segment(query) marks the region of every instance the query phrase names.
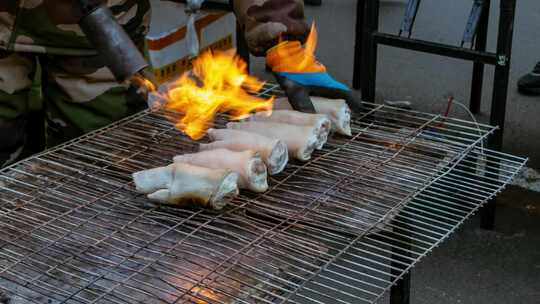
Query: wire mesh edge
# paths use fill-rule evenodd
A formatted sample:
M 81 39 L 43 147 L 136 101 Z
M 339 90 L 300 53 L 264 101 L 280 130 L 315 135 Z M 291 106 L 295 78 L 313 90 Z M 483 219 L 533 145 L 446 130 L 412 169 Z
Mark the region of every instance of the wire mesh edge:
M 463 225 L 465 221 L 472 217 L 476 212 L 492 199 L 502 192 L 510 183 L 520 172 L 528 161 L 528 158 L 522 158 L 518 166 L 515 170 L 498 189 L 499 190 L 493 192 L 480 203 L 475 206 L 469 213 L 462 217 L 458 224 L 454 225 L 454 227 L 447 232 L 446 235 L 441 238 L 422 254 L 419 258 L 414 261 L 394 279 L 394 281 L 372 302 L 376 303 L 400 280 L 425 257 L 445 241 L 457 230 Z M 486 150 L 490 153 L 505 155 L 515 157 L 515 156 L 507 154 L 492 150 Z

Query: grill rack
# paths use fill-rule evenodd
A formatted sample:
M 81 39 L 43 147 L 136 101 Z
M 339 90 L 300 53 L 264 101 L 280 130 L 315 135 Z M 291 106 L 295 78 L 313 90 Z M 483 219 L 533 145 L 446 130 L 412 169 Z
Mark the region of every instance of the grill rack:
M 196 150 L 196 143 L 184 137 L 159 113 L 143 112 L 33 157 L 0 171 L 0 289 L 12 297 L 14 303 L 374 303 L 422 258 L 442 242 L 487 201 L 502 190 L 525 163 L 524 159 L 482 148 L 482 143 L 495 129 L 490 126 L 367 103 L 364 112 L 354 119 L 352 139 L 336 136 L 307 163 L 291 163 L 284 173 L 272 178 L 270 191 L 261 195 L 243 193 L 222 213 L 154 205 L 134 191 L 130 176 L 132 172 L 166 164 L 176 154 Z M 276 85 L 269 84 L 260 95 L 281 95 Z

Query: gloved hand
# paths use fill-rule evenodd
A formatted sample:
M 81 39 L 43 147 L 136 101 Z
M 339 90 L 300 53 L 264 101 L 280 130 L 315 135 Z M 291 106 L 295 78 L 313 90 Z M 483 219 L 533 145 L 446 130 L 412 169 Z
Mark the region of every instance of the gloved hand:
M 345 85 L 337 81 L 330 76 L 323 65 L 315 60 L 313 43 L 309 37 L 304 48 L 298 41 L 286 41 L 279 44 L 267 52 L 266 61 L 278 83 L 285 92 L 293 108 L 298 111 L 309 112 L 313 113 L 315 110 L 309 96 L 318 96 L 333 99 L 344 99 L 353 112 L 357 112 L 362 109 L 361 102 L 355 100 L 350 89 Z

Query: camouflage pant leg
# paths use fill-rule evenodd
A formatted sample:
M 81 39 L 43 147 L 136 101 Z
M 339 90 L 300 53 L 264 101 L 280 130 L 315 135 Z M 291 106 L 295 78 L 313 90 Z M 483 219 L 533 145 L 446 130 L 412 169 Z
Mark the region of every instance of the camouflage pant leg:
M 237 19 L 244 31 L 248 46 L 252 54 L 259 56 L 265 55 L 266 51 L 277 43 L 280 37 L 289 40 L 297 40 L 304 41 L 309 29 L 307 25 L 304 21 L 304 10 L 303 0 L 233 0 L 234 9 Z
M 16 160 L 22 154 L 26 140 L 26 132 L 27 118 L 29 111 L 28 97 L 32 82 L 35 69 L 35 57 L 29 54 L 22 54 L 0 51 L 0 167 Z
M 47 124 L 47 146 L 51 147 L 95 129 L 105 126 L 117 120 L 141 110 L 147 105 L 136 93 L 134 89 L 118 83 L 99 57 L 48 56 L 40 58 L 43 72 L 43 78 L 42 85 Z M 44 120 L 31 114 L 29 110 L 28 95 L 31 87 L 37 58 L 35 54 L 0 52 L 0 167 L 17 160 L 23 151 L 28 138 L 37 139 L 44 134 L 32 134 L 36 132 L 42 132 L 43 128 L 37 128 L 35 121 L 29 121 L 30 116 L 33 120 Z
M 29 135 L 39 131 L 43 138 L 43 124 L 38 123 L 35 127 L 36 117 L 28 120 L 28 93 L 30 89 L 32 77 L 27 76 L 34 71 L 36 59 L 38 55 L 44 71 L 43 90 L 48 121 L 48 147 L 110 123 L 135 111 L 142 103 L 132 102 L 127 88 L 115 82 L 110 73 L 93 55 L 97 53 L 87 40 L 77 24 L 80 17 L 75 6 L 76 1 L 66 0 L 37 0 L 33 1 L 19 0 L 0 0 L 0 51 L 5 50 L 0 55 L 0 167 L 7 158 L 11 158 Z M 119 22 L 126 30 L 133 40 L 142 41 L 148 29 L 150 12 L 149 0 L 108 0 L 106 2 Z M 23 53 L 33 58 L 33 62 L 24 60 Z M 13 55 L 6 60 L 6 54 Z
M 110 71 L 98 56 L 83 57 L 65 56 L 48 56 L 44 65 L 44 95 L 47 117 L 47 146 L 53 146 L 93 130 L 100 128 L 140 110 L 147 105 L 135 92 L 135 90 L 117 82 Z

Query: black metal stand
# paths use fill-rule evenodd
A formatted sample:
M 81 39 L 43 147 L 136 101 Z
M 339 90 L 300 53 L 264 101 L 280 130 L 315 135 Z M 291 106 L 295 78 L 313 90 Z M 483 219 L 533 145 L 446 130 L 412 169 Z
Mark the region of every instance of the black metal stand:
M 483 86 L 484 72 L 484 63 L 475 60 L 473 67 L 473 71 L 471 85 L 470 104 L 469 102 L 470 111 L 474 114 L 479 114 L 481 109 L 482 90 Z M 475 50 L 479 52 L 485 52 L 486 48 L 488 31 L 488 27 L 490 10 L 490 0 L 484 0 L 483 3 L 482 14 L 481 14 L 477 30 L 476 37 Z
M 353 88 L 362 90 L 363 101 L 375 102 L 378 49 L 379 44 L 460 59 L 473 61 L 471 93 L 469 106 L 471 111 L 476 114 L 480 112 L 485 64 L 494 65 L 495 71 L 490 119 L 490 124 L 500 127 L 489 139 L 488 148 L 500 151 L 502 146 L 506 109 L 514 21 L 515 15 L 516 0 L 501 0 L 496 53 L 486 51 L 489 18 L 490 0 L 474 0 L 470 18 L 461 46 L 454 46 L 423 40 L 410 38 L 420 0 L 409 0 L 406 15 L 399 34 L 408 33 L 408 37 L 378 32 L 380 0 L 358 0 L 357 7 L 355 58 L 353 78 Z M 395 304 L 408 304 L 410 300 L 410 272 L 391 289 L 390 303 Z M 496 203 L 493 199 L 481 211 L 481 227 L 485 229 L 493 229 Z M 468 49 L 463 47 L 464 42 L 474 43 L 474 48 Z
M 463 41 L 475 42 L 472 49 L 411 38 L 410 35 L 420 0 L 409 0 L 406 16 L 400 32 L 409 32 L 409 37 L 378 32 L 379 12 L 379 0 L 359 0 L 357 9 L 356 42 L 353 87 L 357 89 L 361 88 L 363 100 L 371 102 L 375 102 L 377 64 L 378 56 L 377 48 L 379 44 L 470 61 L 474 62 L 472 77 L 470 108 L 473 113 L 480 113 L 484 71 L 484 64 L 495 65 L 495 72 L 491 107 L 490 124 L 500 127 L 489 140 L 488 148 L 500 151 L 502 147 L 506 108 L 512 42 L 516 0 L 501 0 L 498 33 L 497 49 L 495 53 L 486 51 L 490 4 L 490 0 L 475 0 Z M 495 200 L 487 204 L 481 211 L 481 227 L 488 229 L 494 229 Z
M 513 34 L 513 30 L 515 14 L 516 0 L 501 0 L 500 11 L 499 28 L 497 44 L 497 63 L 495 67 L 494 86 L 490 119 L 490 124 L 500 127 L 488 140 L 488 147 L 501 152 L 503 145 L 503 134 L 505 123 L 506 108 L 510 67 Z M 492 200 L 482 209 L 481 218 L 481 227 L 487 229 L 493 229 L 494 225 L 496 200 Z
M 399 276 L 403 270 L 403 264 L 398 262 L 402 261 L 407 264 L 407 261 L 404 257 L 410 256 L 410 252 L 404 251 L 403 249 L 409 250 L 413 247 L 409 246 L 412 241 L 410 237 L 410 230 L 411 228 L 406 219 L 401 219 L 399 227 L 403 229 L 395 228 L 393 229 L 399 229 L 399 240 L 396 240 L 396 247 L 392 247 L 391 264 L 392 269 L 391 270 L 392 275 Z M 410 298 L 411 274 L 409 270 L 395 285 L 391 286 L 390 295 L 390 304 L 410 304 Z M 408 246 L 404 246 L 404 244 L 409 244 Z
M 363 76 L 361 79 L 361 87 L 363 100 L 374 102 L 375 100 L 375 83 L 370 79 L 376 79 L 377 63 L 378 58 L 377 43 L 375 40 L 375 34 L 378 33 L 379 13 L 379 0 L 359 0 L 358 5 L 364 6 L 364 29 L 360 32 L 364 34 L 361 40 L 364 45 L 356 46 L 362 48 L 361 66 L 358 66 L 356 62 L 354 74 L 358 73 Z M 372 4 L 376 1 L 376 5 Z M 359 35 L 358 31 L 355 35 Z
M 410 304 L 410 291 L 411 277 L 411 273 L 408 271 L 398 283 L 392 287 L 390 291 L 390 304 Z
M 365 47 L 367 43 L 363 41 L 364 37 L 368 37 L 363 32 L 365 28 L 364 26 L 365 18 L 365 5 L 363 0 L 359 0 L 357 4 L 356 21 L 355 34 L 355 41 L 354 64 L 355 62 L 353 77 L 353 88 L 357 90 L 361 88 L 361 74 L 359 70 L 361 66 L 355 63 L 359 63 L 364 59 L 363 52 Z M 363 61 L 361 65 L 365 64 Z

